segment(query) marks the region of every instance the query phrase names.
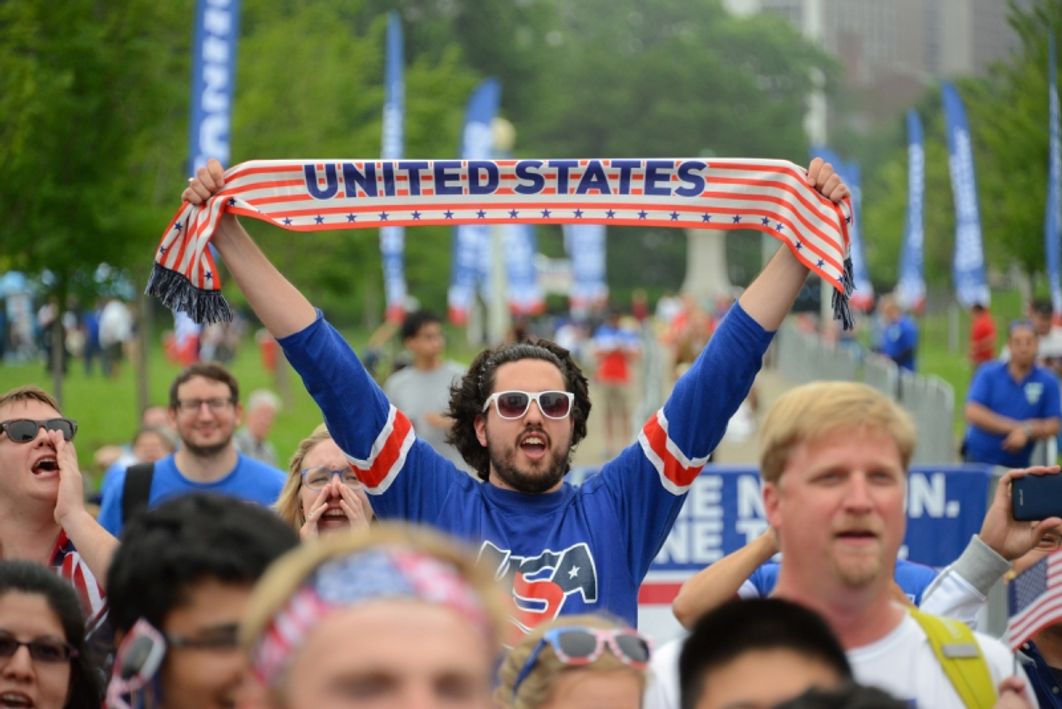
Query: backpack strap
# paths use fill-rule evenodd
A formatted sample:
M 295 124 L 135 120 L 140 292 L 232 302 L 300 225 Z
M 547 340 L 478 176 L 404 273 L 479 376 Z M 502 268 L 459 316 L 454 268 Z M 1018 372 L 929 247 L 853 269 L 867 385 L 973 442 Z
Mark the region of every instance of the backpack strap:
M 123 486 L 122 509 L 122 522 L 123 526 L 141 511 L 147 509 L 153 480 L 154 462 L 136 464 L 127 468 Z
M 981 649 L 970 628 L 964 623 L 957 620 L 935 616 L 910 608 L 909 612 L 925 633 L 936 658 L 967 709 L 992 709 L 997 699 L 996 688 Z

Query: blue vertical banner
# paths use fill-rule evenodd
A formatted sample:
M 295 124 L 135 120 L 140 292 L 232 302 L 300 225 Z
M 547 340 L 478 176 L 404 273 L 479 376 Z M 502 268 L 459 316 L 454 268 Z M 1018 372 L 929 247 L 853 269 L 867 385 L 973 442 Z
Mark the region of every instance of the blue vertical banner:
M 529 224 L 512 224 L 504 226 L 504 235 L 503 239 L 508 287 L 508 300 L 510 312 L 515 316 L 529 316 L 541 314 L 544 309 L 544 301 L 538 278 L 535 260 L 537 249 L 537 241 L 533 225 Z
M 898 284 L 896 290 L 899 303 L 904 309 L 920 311 L 924 304 L 926 288 L 924 278 L 924 196 L 925 162 L 923 130 L 919 114 L 914 109 L 907 111 L 908 157 L 908 196 L 904 237 L 901 254 Z
M 607 300 L 608 292 L 606 277 L 606 229 L 605 225 L 587 224 L 565 224 L 562 226 L 565 248 L 571 262 L 572 281 L 569 299 L 571 312 L 585 314 L 591 307 L 602 304 Z
M 1044 224 L 1045 249 L 1052 305 L 1056 320 L 1062 313 L 1062 280 L 1060 280 L 1060 250 L 1062 250 L 1062 154 L 1060 146 L 1060 111 L 1056 69 L 1056 49 L 1053 28 L 1050 28 L 1048 37 L 1049 154 L 1048 177 Z
M 946 119 L 950 174 L 955 207 L 955 241 L 953 263 L 953 277 L 958 303 L 967 308 L 978 303 L 986 306 L 990 305 L 990 293 L 986 278 L 973 155 L 969 129 L 962 100 L 954 86 L 944 81 L 941 88 Z
M 191 110 L 189 130 L 189 174 L 206 165 L 208 158 L 216 158 L 227 166 L 231 158 L 230 149 L 231 110 L 235 77 L 235 65 L 239 28 L 240 0 L 198 0 L 197 7 L 193 48 Z
M 385 94 L 382 125 L 382 148 L 381 157 L 385 159 L 402 159 L 404 150 L 404 112 L 405 98 L 403 68 L 403 38 L 400 18 L 397 12 L 392 11 L 388 13 L 385 78 L 384 84 Z M 391 322 L 401 322 L 404 316 L 407 288 L 404 273 L 404 227 L 380 227 L 380 244 L 386 303 L 386 319 Z
M 467 323 L 478 283 L 483 282 L 484 252 L 489 253 L 490 230 L 487 226 L 463 225 L 454 229 L 451 271 L 451 282 L 448 292 L 448 309 L 450 321 L 457 325 L 463 325 Z M 475 90 L 468 101 L 461 145 L 461 159 L 466 160 L 484 160 L 492 158 L 493 142 L 491 124 L 496 115 L 500 101 L 500 83 L 492 78 L 483 81 Z
M 836 172 L 849 187 L 852 197 L 852 219 L 849 231 L 850 241 L 850 253 L 853 267 L 854 289 L 849 299 L 850 304 L 853 309 L 866 312 L 874 306 L 874 289 L 868 274 L 867 264 L 862 246 L 859 220 L 861 209 L 861 171 L 858 163 L 843 161 L 838 154 L 831 149 L 823 146 L 816 146 L 811 149 L 811 157 L 819 157 L 833 165 Z

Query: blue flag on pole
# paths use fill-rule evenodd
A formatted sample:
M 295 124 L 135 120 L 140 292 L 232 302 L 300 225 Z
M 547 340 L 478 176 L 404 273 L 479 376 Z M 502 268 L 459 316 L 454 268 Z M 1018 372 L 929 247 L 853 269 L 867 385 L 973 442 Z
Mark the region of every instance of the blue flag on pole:
M 230 160 L 230 142 L 231 110 L 235 77 L 235 63 L 239 29 L 240 0 L 198 0 L 194 36 L 192 70 L 191 118 L 189 128 L 189 174 L 204 166 L 209 158 L 216 158 L 227 166 Z
M 977 303 L 988 306 L 990 302 L 990 293 L 986 278 L 974 164 L 969 129 L 962 100 L 953 85 L 944 81 L 941 88 L 947 124 L 947 139 L 949 151 L 949 164 L 955 208 L 955 242 L 953 264 L 953 275 L 958 303 L 967 308 Z
M 904 238 L 902 248 L 898 283 L 896 291 L 900 306 L 911 311 L 921 309 L 925 299 L 924 262 L 924 218 L 923 214 L 925 163 L 922 125 L 918 114 L 914 109 L 907 111 L 908 155 L 908 197 Z
M 544 308 L 544 301 L 539 283 L 535 260 L 537 249 L 537 241 L 533 224 L 511 224 L 504 227 L 504 245 L 506 269 L 508 285 L 508 300 L 510 311 L 514 316 L 527 316 L 540 314 Z
M 571 261 L 572 281 L 569 298 L 570 308 L 573 314 L 584 315 L 594 306 L 602 304 L 607 300 L 608 292 L 606 277 L 606 226 L 597 224 L 563 224 L 563 231 L 565 248 Z
M 852 197 L 852 219 L 849 231 L 850 241 L 850 253 L 853 267 L 854 289 L 849 300 L 851 307 L 856 310 L 867 311 L 874 305 L 874 289 L 869 276 L 861 240 L 859 225 L 859 216 L 861 208 L 861 171 L 858 163 L 843 161 L 838 154 L 831 149 L 823 146 L 818 146 L 811 149 L 812 157 L 820 157 L 833 165 L 836 172 L 849 187 Z
M 474 225 L 461 225 L 454 229 L 451 276 L 451 283 L 448 293 L 448 306 L 450 321 L 457 325 L 466 324 L 477 286 L 489 272 L 482 273 L 488 260 L 483 255 L 489 248 L 489 227 Z M 500 82 L 492 78 L 483 81 L 472 94 L 468 102 L 462 138 L 461 156 L 463 160 L 486 160 L 492 157 L 493 140 L 491 125 L 496 115 L 500 101 Z
M 1056 50 L 1053 29 L 1048 34 L 1049 149 L 1048 179 L 1044 226 L 1045 249 L 1053 310 L 1056 316 L 1062 314 L 1062 280 L 1060 280 L 1060 249 L 1062 249 L 1062 152 L 1060 152 L 1060 112 L 1056 70 Z
M 404 150 L 404 115 L 403 38 L 400 19 L 397 12 L 391 10 L 388 14 L 385 79 L 384 85 L 385 93 L 382 127 L 382 159 L 402 159 Z M 392 322 L 400 322 L 404 316 L 407 288 L 404 273 L 404 227 L 380 227 L 380 244 L 385 291 L 387 319 Z

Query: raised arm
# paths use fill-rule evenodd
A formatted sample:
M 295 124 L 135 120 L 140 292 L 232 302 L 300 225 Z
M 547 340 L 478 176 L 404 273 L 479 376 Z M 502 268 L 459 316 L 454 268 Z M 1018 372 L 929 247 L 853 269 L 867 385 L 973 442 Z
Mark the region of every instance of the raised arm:
M 1013 480 L 1028 475 L 1060 475 L 1060 466 L 1036 466 L 1031 468 L 1010 470 L 999 480 L 979 533 L 975 535 L 957 560 L 943 569 L 923 593 L 922 609 L 933 614 L 957 618 L 972 626 L 976 625 L 976 615 L 986 603 L 989 590 L 1011 567 L 1011 563 L 1042 544 L 1053 545 L 1062 531 L 1062 518 L 1053 517 L 1033 523 L 1014 520 L 1011 498 Z
M 808 269 L 786 248 L 780 248 L 760 274 L 743 293 L 739 300 L 743 309 L 767 331 L 777 330 L 794 303 L 808 273 Z M 810 164 L 808 170 L 809 181 L 823 195 L 836 202 L 842 200 L 849 192 L 847 187 L 834 172 L 832 165 L 816 157 Z
M 316 320 L 316 310 L 297 288 L 287 280 L 262 252 L 233 215 L 227 213 L 221 220 L 213 241 L 227 267 L 257 316 L 272 335 L 278 339 L 302 330 Z M 212 158 L 205 167 L 199 169 L 182 194 L 182 198 L 196 205 L 202 204 L 224 187 L 224 174 L 221 164 Z
M 778 550 L 777 537 L 774 528 L 769 528 L 758 537 L 748 544 L 716 561 L 688 579 L 682 586 L 672 605 L 674 615 L 684 627 L 689 628 L 703 615 L 726 602 L 735 598 L 743 582 L 762 564 L 770 559 Z

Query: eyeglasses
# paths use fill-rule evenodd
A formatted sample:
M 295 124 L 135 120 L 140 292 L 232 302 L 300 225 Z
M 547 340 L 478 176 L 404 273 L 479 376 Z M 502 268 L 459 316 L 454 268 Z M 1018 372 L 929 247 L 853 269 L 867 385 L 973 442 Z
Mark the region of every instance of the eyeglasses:
M 626 628 L 614 629 L 603 629 L 583 627 L 565 627 L 548 630 L 535 646 L 517 675 L 513 688 L 513 698 L 517 696 L 518 688 L 533 670 L 542 651 L 548 643 L 561 663 L 574 666 L 591 664 L 599 658 L 607 647 L 616 658 L 636 669 L 645 669 L 648 665 L 652 649 L 651 641 L 634 630 Z
M 300 473 L 303 485 L 310 490 L 320 490 L 327 486 L 333 477 L 338 477 L 343 485 L 353 489 L 357 489 L 363 486 L 352 467 L 341 469 L 331 469 L 326 466 L 319 466 L 313 468 L 303 469 Z
M 194 413 L 199 411 L 204 403 L 212 413 L 218 413 L 225 410 L 234 403 L 233 398 L 226 398 L 218 397 L 207 399 L 198 399 L 178 400 L 177 405 L 178 410 L 183 413 Z
M 170 647 L 209 650 L 225 650 L 237 648 L 238 642 L 238 623 L 226 623 L 202 629 L 196 636 L 186 636 L 169 633 L 165 634 L 165 640 Z
M 60 431 L 65 441 L 72 441 L 77 431 L 77 424 L 74 420 L 63 418 L 55 418 L 46 420 L 16 419 L 0 422 L 0 428 L 8 437 L 12 441 L 18 443 L 25 443 L 33 441 L 38 436 L 38 431 L 42 428 L 49 431 Z
M 530 392 L 515 390 L 492 393 L 485 402 L 482 411 L 486 412 L 493 401 L 499 416 L 504 419 L 511 420 L 522 418 L 527 412 L 532 401 L 536 403 L 539 409 L 544 416 L 551 419 L 563 419 L 569 416 L 574 399 L 574 393 L 565 391 L 550 391 Z
M 62 663 L 78 656 L 78 652 L 74 647 L 63 641 L 56 638 L 39 638 L 29 641 L 20 641 L 11 633 L 4 631 L 0 631 L 0 657 L 10 658 L 15 655 L 20 647 L 26 647 L 33 660 L 45 663 Z

